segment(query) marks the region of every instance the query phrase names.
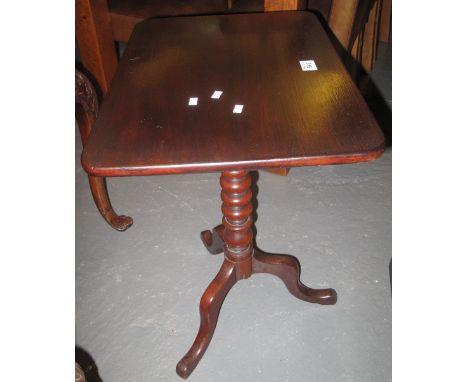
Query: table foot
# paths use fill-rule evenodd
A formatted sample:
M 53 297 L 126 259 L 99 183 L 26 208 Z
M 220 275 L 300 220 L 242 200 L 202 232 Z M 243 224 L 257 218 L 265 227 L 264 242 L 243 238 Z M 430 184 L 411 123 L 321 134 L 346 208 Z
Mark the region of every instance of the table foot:
M 91 192 L 93 197 L 93 198 L 98 209 L 102 216 L 109 225 L 113 228 L 119 231 L 124 231 L 128 229 L 133 224 L 133 220 L 131 217 L 123 215 L 117 215 L 112 206 L 108 195 L 106 183 L 105 178 L 88 175 Z
M 198 333 L 194 342 L 191 348 L 179 362 L 176 369 L 178 375 L 184 379 L 188 378 L 199 362 L 206 350 L 212 338 L 217 322 L 220 309 L 225 297 L 231 288 L 237 281 L 235 269 L 236 265 L 233 263 L 225 260 L 220 270 L 207 289 L 204 293 L 200 301 L 199 312 L 200 310 L 200 325 Z
M 203 243 L 207 249 L 211 254 L 219 254 L 223 252 L 224 248 L 224 241 L 223 239 L 224 227 L 222 224 L 214 227 L 212 231 L 208 230 L 201 232 L 200 236 Z
M 267 273 L 272 274 L 278 277 L 282 280 L 289 291 L 295 297 L 308 302 L 326 305 L 334 305 L 337 301 L 337 295 L 335 290 L 330 288 L 324 289 L 313 289 L 306 286 L 300 281 L 300 262 L 294 257 L 289 255 L 269 254 L 257 249 L 254 249 L 252 268 L 253 266 L 253 273 Z
M 121 232 L 125 231 L 133 225 L 133 218 L 125 215 L 114 215 L 116 216 L 112 216 L 108 221 L 105 217 L 105 219 L 114 229 Z

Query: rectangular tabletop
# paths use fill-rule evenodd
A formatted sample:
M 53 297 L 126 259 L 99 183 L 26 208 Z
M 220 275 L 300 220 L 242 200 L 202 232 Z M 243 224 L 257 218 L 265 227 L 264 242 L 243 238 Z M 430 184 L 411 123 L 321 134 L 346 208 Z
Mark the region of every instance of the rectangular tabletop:
M 312 12 L 284 12 L 149 19 L 137 25 L 125 51 L 83 153 L 82 162 L 86 171 L 96 176 L 120 176 L 283 167 L 359 162 L 377 158 L 384 151 L 384 138 L 360 93 L 347 73 L 316 16 Z M 303 70 L 299 62 L 313 60 L 318 70 Z M 242 113 L 233 113 L 234 105 L 243 105 Z M 219 99 L 210 98 L 214 91 L 223 91 Z M 197 105 L 189 105 L 189 98 L 197 98 Z

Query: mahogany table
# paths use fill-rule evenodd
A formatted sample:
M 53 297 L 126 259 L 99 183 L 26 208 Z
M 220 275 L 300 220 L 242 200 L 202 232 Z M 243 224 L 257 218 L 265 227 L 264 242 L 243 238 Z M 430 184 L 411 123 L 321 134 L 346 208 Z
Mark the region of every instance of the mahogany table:
M 129 42 L 82 156 L 82 164 L 89 174 L 103 177 L 165 174 L 195 172 L 221 172 L 222 224 L 201 233 L 201 239 L 210 253 L 224 253 L 224 261 L 219 272 L 200 299 L 200 328 L 192 347 L 177 365 L 177 373 L 184 378 L 188 377 L 201 359 L 213 335 L 222 303 L 229 290 L 238 280 L 245 279 L 256 273 L 271 273 L 282 280 L 292 295 L 307 302 L 335 305 L 338 297 L 333 289 L 310 289 L 299 280 L 300 266 L 297 258 L 287 255 L 268 254 L 253 246 L 250 170 L 285 167 L 351 163 L 371 160 L 381 155 L 384 149 L 384 138 L 362 97 L 345 70 L 316 17 L 309 12 L 278 12 L 268 13 L 150 19 L 138 24 Z M 312 61 L 305 68 L 318 70 L 303 70 L 300 61 Z M 222 91 L 220 98 L 211 98 L 215 91 Z

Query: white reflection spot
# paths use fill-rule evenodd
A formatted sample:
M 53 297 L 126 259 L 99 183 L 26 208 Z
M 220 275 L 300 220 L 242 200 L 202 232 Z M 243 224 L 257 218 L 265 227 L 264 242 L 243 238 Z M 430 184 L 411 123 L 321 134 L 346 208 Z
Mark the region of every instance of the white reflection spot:
M 193 106 L 198 104 L 198 97 L 190 97 L 189 100 L 188 105 Z

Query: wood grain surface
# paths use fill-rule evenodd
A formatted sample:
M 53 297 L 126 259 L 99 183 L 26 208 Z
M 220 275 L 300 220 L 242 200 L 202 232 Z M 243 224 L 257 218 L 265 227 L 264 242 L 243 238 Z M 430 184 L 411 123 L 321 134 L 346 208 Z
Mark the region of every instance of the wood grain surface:
M 121 176 L 268 168 L 347 163 L 372 160 L 384 151 L 384 138 L 365 102 L 345 70 L 315 15 L 309 12 L 284 12 L 149 19 L 137 25 L 116 73 L 82 157 L 83 166 L 90 174 L 100 176 Z M 298 60 L 314 59 L 319 71 L 302 71 Z M 244 105 L 243 112 L 237 115 L 232 112 L 235 103 Z M 219 101 L 210 98 L 214 90 L 224 91 Z M 189 97 L 198 97 L 198 106 L 188 106 Z

